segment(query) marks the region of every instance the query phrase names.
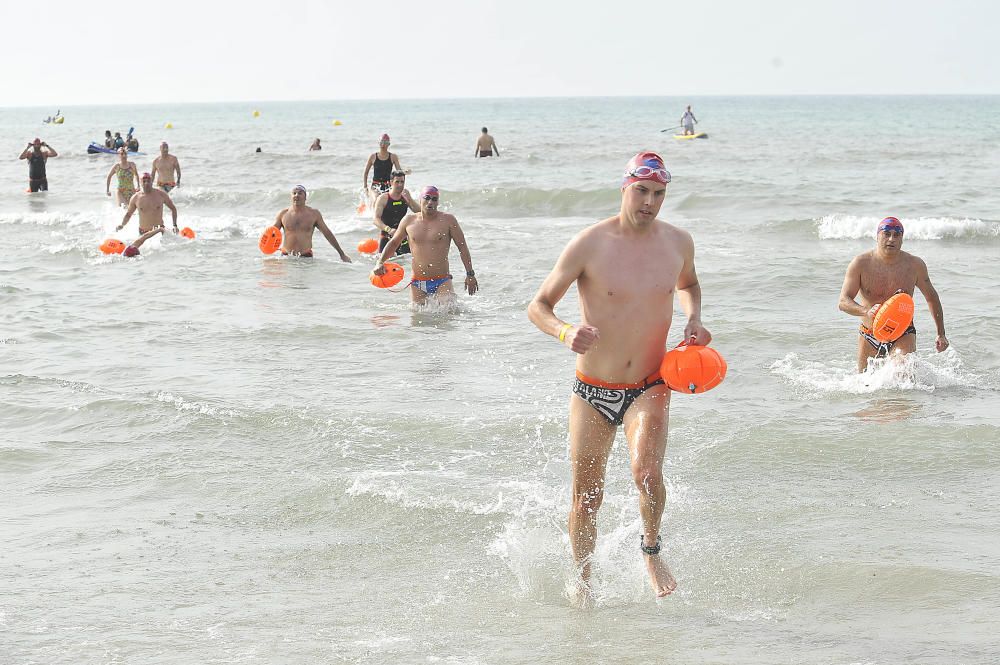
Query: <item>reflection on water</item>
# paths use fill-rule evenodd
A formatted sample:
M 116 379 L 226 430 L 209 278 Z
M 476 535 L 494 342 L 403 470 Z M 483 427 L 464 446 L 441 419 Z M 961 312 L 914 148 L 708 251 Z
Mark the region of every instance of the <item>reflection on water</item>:
M 853 414 L 860 419 L 868 422 L 885 423 L 902 421 L 907 419 L 916 413 L 920 405 L 911 399 L 901 398 L 887 398 L 875 400 L 867 407 Z

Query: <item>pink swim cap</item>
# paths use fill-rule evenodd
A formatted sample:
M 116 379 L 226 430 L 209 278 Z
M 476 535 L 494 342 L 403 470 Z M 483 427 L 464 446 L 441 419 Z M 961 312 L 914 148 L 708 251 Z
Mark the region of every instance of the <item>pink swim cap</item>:
M 421 192 L 421 198 L 429 196 L 439 197 L 439 189 L 432 185 L 428 185 L 423 188 Z
M 126 257 L 134 257 L 140 254 L 139 250 L 136 246 L 128 245 L 124 250 L 123 255 Z
M 622 190 L 639 181 L 654 181 L 664 184 L 669 184 L 671 180 L 671 175 L 666 169 L 662 158 L 654 152 L 643 152 L 637 154 L 628 162 L 621 186 Z
M 142 180 L 151 180 L 152 178 L 151 174 L 148 172 L 144 172 L 141 177 Z
M 878 225 L 877 232 L 888 231 L 896 231 L 902 234 L 904 230 L 902 223 L 896 218 L 891 216 L 883 219 Z
M 380 138 L 380 143 L 383 142 L 390 142 L 390 138 L 389 135 L 384 133 Z

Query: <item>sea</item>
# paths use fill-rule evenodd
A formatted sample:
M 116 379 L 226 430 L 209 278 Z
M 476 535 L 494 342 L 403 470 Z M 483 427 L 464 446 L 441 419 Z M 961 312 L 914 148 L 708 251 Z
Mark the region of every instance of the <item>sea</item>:
M 1000 97 L 827 96 L 412 100 L 63 107 L 64 125 L 43 124 L 54 108 L 0 108 L 0 489 L 0 664 L 325 663 L 569 664 L 609 663 L 906 665 L 1000 662 L 1000 109 Z M 575 356 L 529 323 L 525 308 L 568 241 L 585 227 L 618 212 L 623 166 L 641 149 L 661 152 L 673 176 L 660 217 L 693 235 L 705 322 L 729 368 L 724 382 L 709 393 L 673 396 L 665 475 L 664 555 L 679 583 L 672 596 L 655 600 L 637 545 L 641 524 L 623 434 L 614 443 L 600 517 L 591 606 L 574 603 L 567 519 L 570 502 L 566 423 Z M 406 294 L 376 289 L 368 279 L 373 260 L 355 249 L 375 232 L 369 212 L 358 213 L 364 164 L 385 131 L 414 191 L 433 183 L 465 231 L 482 291 L 449 307 L 412 308 Z M 890 214 L 905 224 L 904 249 L 922 257 L 942 301 L 950 349 L 936 353 L 934 325 L 922 295 L 916 294 L 917 353 L 856 373 L 857 320 L 836 307 L 851 258 L 873 247 L 876 223 Z M 135 239 L 137 222 L 116 233 L 123 214 L 102 191 L 114 156 L 86 154 L 87 143 L 132 128 L 140 143 L 139 170 L 147 171 L 162 139 L 181 162 L 182 185 L 170 194 L 194 240 L 157 236 L 132 260 L 98 251 L 103 239 Z M 300 183 L 351 257 L 349 265 L 317 234 L 315 260 L 262 255 L 257 240 Z M 17 155 L 37 135 L 59 153 L 48 161 L 49 192 L 27 195 L 27 166 Z M 674 127 L 689 103 L 708 139 L 676 140 Z M 483 125 L 497 139 L 500 158 L 472 158 Z M 555 312 L 567 321 L 579 321 L 578 294 L 571 288 Z M 685 320 L 678 304 L 669 340 L 679 343 Z

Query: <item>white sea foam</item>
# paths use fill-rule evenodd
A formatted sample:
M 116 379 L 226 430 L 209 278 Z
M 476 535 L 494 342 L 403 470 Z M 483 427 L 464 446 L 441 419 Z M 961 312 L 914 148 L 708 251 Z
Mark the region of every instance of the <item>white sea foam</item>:
M 929 217 L 910 218 L 899 217 L 905 228 L 905 239 L 936 240 L 947 238 L 1000 237 L 1000 222 L 988 221 L 973 218 Z M 845 215 L 834 214 L 822 217 L 817 224 L 817 231 L 820 239 L 855 239 L 874 238 L 877 226 L 882 217 Z

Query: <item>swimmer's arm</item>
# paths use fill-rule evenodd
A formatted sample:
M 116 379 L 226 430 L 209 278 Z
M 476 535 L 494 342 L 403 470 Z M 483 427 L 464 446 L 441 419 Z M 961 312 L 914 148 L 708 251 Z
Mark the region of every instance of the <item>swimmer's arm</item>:
M 139 236 L 132 244 L 132 246 L 138 249 L 144 242 L 155 235 L 164 231 L 164 227 L 160 226 Z
M 706 345 L 710 343 L 712 337 L 708 330 L 702 325 L 701 319 L 702 297 L 700 285 L 695 269 L 693 240 L 690 235 L 684 234 L 686 244 L 684 248 L 685 260 L 680 272 L 675 286 L 681 307 L 688 317 L 684 332 L 685 340 L 700 345 Z
M 920 259 L 916 259 L 917 263 L 917 274 L 916 285 L 925 299 L 935 323 L 937 335 L 940 337 L 946 337 L 943 310 L 938 293 L 930 281 L 928 271 L 925 262 Z
M 131 197 L 127 210 L 125 214 L 122 223 L 115 230 L 120 230 L 126 226 L 131 217 L 134 213 L 136 209 L 136 202 L 138 195 L 137 193 Z
M 133 163 L 130 163 L 131 169 L 131 179 L 134 184 L 136 190 L 141 190 L 141 182 L 137 166 Z
M 378 229 L 386 233 L 392 233 L 389 227 L 382 221 L 381 217 L 388 200 L 388 194 L 383 193 L 376 199 L 373 217 L 373 225 Z
M 500 152 L 494 140 L 493 139 L 492 144 L 492 148 L 498 158 L 500 156 Z
M 49 157 L 58 157 L 57 151 L 51 146 L 46 143 L 41 144 L 46 148 L 48 153 L 46 156 Z
M 465 269 L 466 275 L 464 282 L 469 295 L 474 295 L 478 290 L 478 280 L 473 269 L 471 257 L 463 231 L 455 218 L 453 216 L 451 226 L 451 232 L 452 240 L 458 249 Z
M 158 167 L 161 157 L 157 157 L 152 163 L 150 174 L 154 185 L 157 181 L 157 173 Z
M 33 147 L 29 144 L 22 152 L 19 156 L 19 160 L 23 160 L 27 159 L 30 152 L 32 148 Z
M 409 208 L 413 213 L 420 213 L 420 207 L 413 199 L 411 194 L 408 190 L 404 189 L 402 193 L 403 199 L 406 201 Z
M 283 218 L 288 209 L 287 208 L 282 210 L 278 213 L 272 226 L 280 230 L 283 228 Z
M 338 253 L 342 261 L 349 263 L 351 262 L 350 258 L 345 254 L 335 236 L 328 227 L 323 219 L 321 214 L 317 212 L 318 216 L 316 226 Z
M 376 262 L 376 268 L 381 268 L 388 257 L 393 255 L 406 236 L 409 224 L 415 219 L 415 215 L 408 215 L 399 225 L 392 237 L 383 249 Z
M 375 156 L 374 152 L 369 158 L 366 164 L 363 177 L 363 186 L 367 188 L 368 186 L 368 176 L 374 161 Z
M 181 183 L 181 168 L 179 164 L 179 160 L 175 159 L 174 162 L 174 170 L 176 173 L 176 187 L 180 187 Z
M 586 239 L 578 236 L 569 243 L 560 256 L 554 268 L 546 278 L 528 307 L 528 317 L 540 330 L 558 339 L 562 336 L 561 342 L 569 345 L 576 353 L 585 353 L 599 338 L 599 332 L 594 326 L 568 324 L 557 317 L 554 312 L 554 308 L 561 300 L 571 285 L 583 275 L 588 251 Z
M 855 298 L 860 290 L 861 286 L 861 262 L 860 257 L 856 257 L 848 267 L 845 277 L 840 296 L 839 305 L 840 310 L 853 316 L 862 317 L 867 317 L 870 308 L 866 308 L 857 302 Z
M 173 226 L 175 232 L 178 231 L 178 223 L 177 225 L 178 213 L 177 208 L 170 198 L 170 197 L 164 194 L 165 201 L 165 205 L 171 210 Z
M 106 185 L 106 194 L 110 196 L 110 183 L 114 173 L 117 169 L 118 165 L 116 164 L 112 166 L 112 167 L 107 176 Z

